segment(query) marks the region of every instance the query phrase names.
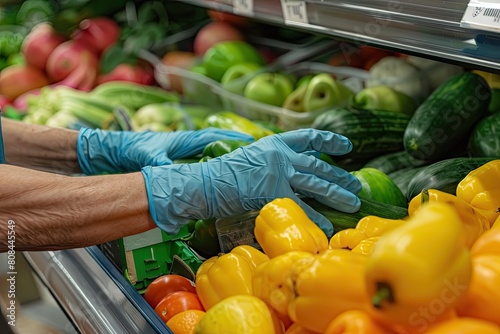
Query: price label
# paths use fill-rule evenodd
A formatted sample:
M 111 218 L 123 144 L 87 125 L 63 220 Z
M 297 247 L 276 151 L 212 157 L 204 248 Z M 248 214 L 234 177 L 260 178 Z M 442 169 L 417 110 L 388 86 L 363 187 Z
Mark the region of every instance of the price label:
M 253 0 L 233 0 L 233 11 L 235 14 L 242 15 L 248 15 L 253 16 L 254 14 L 254 7 Z
M 461 21 L 461 27 L 483 30 L 498 32 L 500 32 L 500 3 L 496 0 L 471 0 L 468 5 L 464 14 Z
M 281 0 L 283 15 L 285 23 L 303 23 L 308 24 L 308 19 L 306 5 L 306 1 L 293 1 Z

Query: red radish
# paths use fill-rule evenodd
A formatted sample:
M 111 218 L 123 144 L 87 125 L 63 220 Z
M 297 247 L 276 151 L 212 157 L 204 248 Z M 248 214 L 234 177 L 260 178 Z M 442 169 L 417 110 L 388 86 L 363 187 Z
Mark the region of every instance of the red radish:
M 208 24 L 201 28 L 197 34 L 196 34 L 193 46 L 194 53 L 202 57 L 208 49 L 215 44 L 222 41 L 245 40 L 244 35 L 236 28 L 230 24 L 225 22 L 219 22 L 215 21 Z
M 55 32 L 51 25 L 47 23 L 41 23 L 36 25 L 24 39 L 21 49 L 27 63 L 40 69 L 45 70 L 47 60 L 52 51 L 59 45 L 63 43 L 66 39 L 62 36 Z
M 188 70 L 196 64 L 199 59 L 194 53 L 185 51 L 174 50 L 167 53 L 162 57 L 162 63 L 167 66 L 171 66 Z M 172 74 L 168 75 L 171 89 L 181 94 L 183 91 L 182 80 L 179 76 Z
M 84 82 L 84 86 L 88 87 L 88 81 L 94 83 L 96 76 L 98 72 L 99 60 L 95 53 L 84 44 L 69 40 L 58 46 L 51 54 L 47 62 L 47 74 L 52 82 L 60 82 L 64 80 L 70 86 L 74 88 L 79 89 L 80 82 Z
M 154 78 L 152 74 L 141 66 L 126 64 L 120 64 L 109 73 L 99 75 L 97 79 L 97 84 L 101 84 L 105 82 L 114 81 L 128 81 L 146 85 L 150 85 L 154 83 Z
M 9 99 L 14 100 L 19 96 L 34 89 L 40 88 L 49 84 L 49 80 L 39 68 L 26 64 L 19 64 L 17 65 L 12 65 L 4 69 L 0 73 L 0 95 L 3 95 Z
M 120 29 L 117 23 L 113 19 L 105 17 L 94 17 L 81 21 L 78 28 L 72 36 L 73 41 L 82 42 L 85 44 L 93 46 L 98 54 L 102 54 L 106 49 L 116 43 L 120 34 Z
M 81 62 L 67 77 L 60 81 L 54 85 L 62 85 L 66 86 L 83 91 L 90 91 L 95 87 L 98 74 L 98 64 L 96 60 L 92 57 L 87 55 L 87 57 L 83 56 L 81 58 Z

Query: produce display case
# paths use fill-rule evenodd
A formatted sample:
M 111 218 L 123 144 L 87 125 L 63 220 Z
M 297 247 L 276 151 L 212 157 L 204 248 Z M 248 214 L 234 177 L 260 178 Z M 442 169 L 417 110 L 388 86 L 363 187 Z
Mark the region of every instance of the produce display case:
M 441 61 L 499 72 L 500 68 L 499 55 L 499 35 L 497 31 L 479 29 L 465 26 L 461 24 L 463 16 L 469 4 L 469 0 L 457 0 L 438 2 L 427 0 L 410 1 L 354 0 L 350 1 L 316 0 L 297 1 L 281 0 L 260 1 L 256 0 L 253 4 L 251 13 L 239 14 L 269 22 L 284 24 L 291 27 L 324 34 L 362 44 L 369 44 L 435 59 Z M 214 1 L 190 0 L 177 0 L 196 5 L 236 13 L 234 4 L 238 1 L 224 1 L 224 5 Z
M 321 34 L 359 43 L 363 43 L 458 65 L 500 73 L 500 33 L 461 26 L 461 20 L 469 1 L 461 0 L 438 2 L 428 0 L 408 1 L 375 1 L 369 0 L 347 1 L 309 0 L 305 1 L 269 0 L 246 1 L 252 5 L 245 9 L 231 1 L 177 0 L 197 6 L 225 11 L 249 17 L 263 22 Z M 148 268 L 146 264 L 131 276 L 131 263 L 138 269 L 137 258 L 126 254 L 142 251 L 140 261 L 148 262 L 144 254 L 161 245 L 176 245 L 172 248 L 158 251 L 165 254 L 177 254 L 194 272 L 203 259 L 188 249 L 155 230 L 156 235 L 143 243 L 132 240 L 118 240 L 114 243 L 92 247 L 54 252 L 25 252 L 26 258 L 43 282 L 54 295 L 81 333 L 172 333 L 140 295 L 148 281 L 165 272 L 172 271 L 172 262 L 151 263 L 155 269 L 147 275 Z M 277 109 L 267 109 L 266 111 L 258 110 L 256 118 L 280 118 L 285 128 L 295 128 L 309 125 L 315 114 L 292 115 Z M 210 103 L 235 103 L 248 109 L 262 107 L 230 94 L 208 80 L 200 80 L 198 76 L 191 76 L 192 81 L 197 84 L 208 85 L 216 99 Z M 222 238 L 225 233 L 251 225 L 256 214 L 251 214 L 232 221 L 217 221 L 221 246 L 229 249 L 233 243 Z M 352 87 L 359 90 L 363 86 L 362 81 L 367 79 L 365 71 L 345 73 Z M 298 5 L 303 6 L 302 15 L 285 14 Z M 255 240 L 239 236 L 237 242 L 255 245 Z M 310 69 L 295 67 L 290 65 L 289 70 L 306 71 Z M 176 42 L 189 34 L 175 36 Z M 326 67 L 311 62 L 309 66 Z M 261 38 L 260 42 L 264 44 L 270 42 Z M 250 116 L 244 109 L 241 113 Z M 175 70 L 171 73 L 184 74 Z M 283 48 L 290 46 L 282 43 Z

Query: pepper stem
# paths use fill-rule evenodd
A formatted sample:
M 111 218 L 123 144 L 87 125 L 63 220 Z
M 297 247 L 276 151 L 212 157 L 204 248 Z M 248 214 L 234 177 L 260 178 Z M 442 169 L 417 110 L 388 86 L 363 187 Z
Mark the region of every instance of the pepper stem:
M 421 192 L 421 204 L 423 204 L 429 202 L 429 194 L 428 189 L 423 189 Z
M 377 282 L 376 285 L 376 294 L 373 296 L 372 300 L 372 304 L 374 307 L 379 309 L 382 308 L 382 303 L 385 301 L 389 301 L 387 302 L 392 303 L 395 301 L 391 286 L 387 283 L 383 282 Z

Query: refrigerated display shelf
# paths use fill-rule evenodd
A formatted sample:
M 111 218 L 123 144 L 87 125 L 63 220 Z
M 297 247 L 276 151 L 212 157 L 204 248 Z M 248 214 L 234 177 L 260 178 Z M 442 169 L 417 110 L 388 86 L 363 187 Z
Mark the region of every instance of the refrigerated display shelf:
M 162 333 L 173 334 L 141 296 L 101 251 L 97 246 L 92 247 L 59 251 L 35 252 L 25 252 L 25 257 L 35 272 L 53 295 L 76 328 L 83 334 L 113 334 L 136 333 L 147 334 Z
M 383 47 L 405 53 L 417 55 L 466 67 L 500 72 L 500 33 L 461 27 L 460 23 L 470 0 L 435 1 L 431 0 L 353 0 L 349 1 L 325 0 L 288 1 L 284 0 L 245 0 L 252 3 L 252 14 L 237 12 L 238 14 L 270 23 L 275 23 L 335 37 L 357 43 Z M 233 3 L 238 0 L 209 1 L 201 0 L 177 0 L 206 8 L 235 13 Z M 300 22 L 289 17 L 285 18 L 283 14 L 282 3 L 288 3 L 286 6 L 298 5 L 305 6 L 306 17 Z

